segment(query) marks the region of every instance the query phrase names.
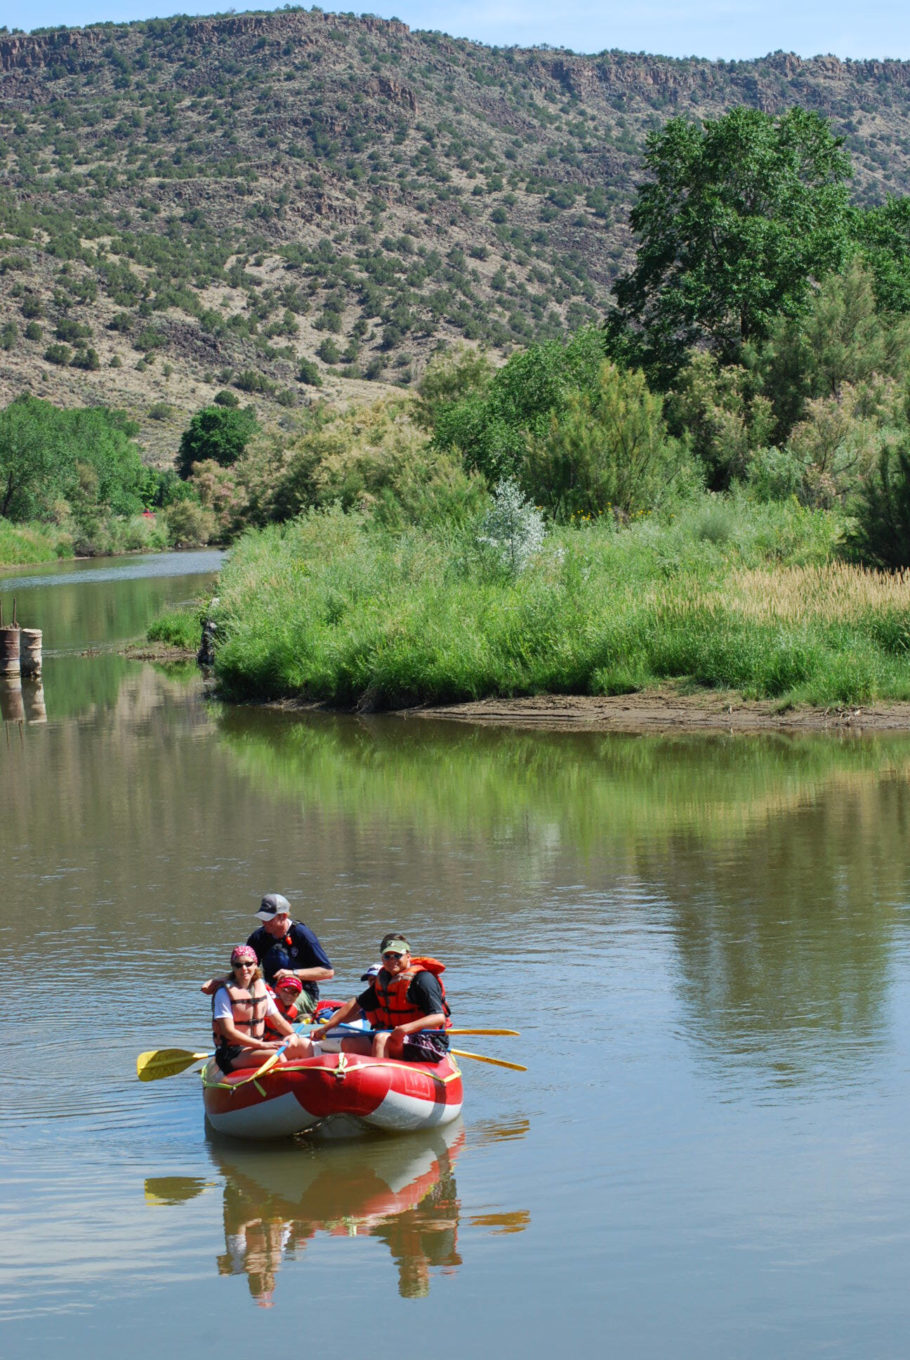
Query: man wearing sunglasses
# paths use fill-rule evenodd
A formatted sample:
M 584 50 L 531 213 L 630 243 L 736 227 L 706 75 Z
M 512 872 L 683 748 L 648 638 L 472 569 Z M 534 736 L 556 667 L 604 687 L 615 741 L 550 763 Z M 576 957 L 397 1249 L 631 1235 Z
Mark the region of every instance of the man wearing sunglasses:
M 445 966 L 431 957 L 413 957 L 409 941 L 397 931 L 384 936 L 380 946 L 382 963 L 367 990 L 344 1004 L 326 1023 L 312 1032 L 313 1039 L 319 1039 L 336 1026 L 363 1013 L 375 1031 L 374 1035 L 355 1036 L 343 1039 L 342 1050 L 407 1061 L 440 1062 L 449 1048 L 445 1030 L 450 1012 L 441 979 Z

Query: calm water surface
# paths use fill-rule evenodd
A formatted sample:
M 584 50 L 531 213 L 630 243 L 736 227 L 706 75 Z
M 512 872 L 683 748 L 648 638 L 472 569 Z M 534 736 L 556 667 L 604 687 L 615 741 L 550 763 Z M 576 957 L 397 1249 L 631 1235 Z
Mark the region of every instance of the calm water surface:
M 46 660 L 41 693 L 6 694 L 0 736 L 0 949 L 6 981 L 0 1024 L 5 1064 L 0 1142 L 0 1332 L 3 1356 L 158 1357 L 164 1348 L 213 1356 L 231 1351 L 350 1350 L 417 1326 L 436 1357 L 597 1353 L 618 1357 L 904 1357 L 910 1320 L 910 1076 L 910 739 L 655 737 L 492 730 L 392 718 L 304 717 L 223 707 L 207 698 L 195 669 L 167 671 L 116 654 L 160 608 L 210 589 L 216 558 L 178 556 L 0 575 L 5 618 L 14 593 L 21 623 L 43 628 Z M 250 931 L 260 894 L 282 890 L 324 941 L 337 968 L 331 995 L 350 996 L 390 925 L 444 960 L 456 1024 L 520 1028 L 523 1038 L 460 1039 L 465 1048 L 528 1063 L 526 1075 L 467 1060 L 465 1117 L 442 1136 L 259 1148 L 206 1137 L 197 1076 L 138 1084 L 134 1058 L 143 1048 L 208 1046 L 207 1004 L 197 987 Z

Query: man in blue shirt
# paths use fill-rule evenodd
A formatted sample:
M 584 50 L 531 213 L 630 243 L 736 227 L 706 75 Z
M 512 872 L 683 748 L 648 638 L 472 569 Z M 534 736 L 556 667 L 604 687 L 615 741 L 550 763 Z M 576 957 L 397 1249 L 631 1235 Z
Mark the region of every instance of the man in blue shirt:
M 284 976 L 296 976 L 302 985 L 301 1003 L 306 1010 L 314 1009 L 319 996 L 319 983 L 333 979 L 334 970 L 316 934 L 303 924 L 291 920 L 289 901 L 282 895 L 277 893 L 268 893 L 262 899 L 257 917 L 263 923 L 246 941 L 254 950 L 262 967 L 266 982 L 274 987 Z
M 315 933 L 302 923 L 291 921 L 289 901 L 279 893 L 268 893 L 262 899 L 257 917 L 263 924 L 248 938 L 247 943 L 254 950 L 266 981 L 273 989 L 283 977 L 291 975 L 298 977 L 303 989 L 298 1003 L 301 1012 L 312 1013 L 319 998 L 319 982 L 331 980 L 335 974 L 330 961 Z M 200 989 L 207 995 L 213 995 L 226 979 L 207 980 Z

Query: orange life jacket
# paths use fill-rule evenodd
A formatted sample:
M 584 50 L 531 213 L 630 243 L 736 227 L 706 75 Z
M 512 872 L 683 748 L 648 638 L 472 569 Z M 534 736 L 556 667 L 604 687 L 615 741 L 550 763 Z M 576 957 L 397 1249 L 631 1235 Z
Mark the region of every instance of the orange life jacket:
M 240 1031 L 252 1039 L 262 1039 L 265 1027 L 265 1017 L 268 1009 L 269 995 L 265 984 L 261 978 L 257 978 L 250 989 L 241 988 L 231 983 L 224 984 L 230 998 L 233 1024 Z M 223 1042 L 223 1037 L 213 1027 L 213 1032 L 216 1045 Z
M 301 1013 L 300 1009 L 294 1002 L 286 1005 L 276 993 L 272 998 L 278 1011 L 290 1024 L 294 1024 Z M 287 1036 L 274 1027 L 271 1016 L 267 1016 L 265 1022 L 266 1037 L 272 1039 L 283 1039 Z
M 377 1009 L 364 1013 L 372 1028 L 390 1029 L 423 1017 L 426 1013 L 407 1000 L 407 993 L 411 982 L 418 973 L 426 971 L 432 973 L 439 979 L 443 1000 L 443 1010 L 447 1018 L 451 1012 L 445 999 L 445 989 L 440 976 L 445 969 L 445 965 L 430 957 L 413 957 L 408 969 L 393 977 L 383 969 L 373 980 L 373 989 L 378 1002 Z

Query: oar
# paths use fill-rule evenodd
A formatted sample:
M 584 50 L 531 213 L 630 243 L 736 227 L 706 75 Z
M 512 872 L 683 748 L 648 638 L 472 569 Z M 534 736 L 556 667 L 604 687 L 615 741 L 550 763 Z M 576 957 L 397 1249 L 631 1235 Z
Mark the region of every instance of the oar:
M 445 1034 L 458 1035 L 507 1036 L 520 1037 L 520 1032 L 512 1029 L 478 1028 L 451 1028 L 444 1031 Z M 432 1033 L 434 1031 L 423 1031 Z
M 137 1075 L 140 1081 L 152 1081 L 176 1075 L 197 1062 L 209 1058 L 210 1054 L 172 1048 L 141 1053 L 137 1059 Z
M 527 1067 L 519 1064 L 467 1051 L 452 1048 L 449 1051 L 459 1057 L 470 1059 L 519 1071 L 528 1071 Z
M 232 1089 L 236 1090 L 243 1085 L 253 1082 L 270 1071 L 275 1066 L 293 1038 L 299 1033 L 306 1022 L 301 1020 L 293 1031 L 265 1061 L 262 1065 L 250 1074 L 234 1084 Z
M 509 1029 L 453 1028 L 444 1030 L 438 1028 L 418 1031 L 422 1034 L 505 1036 L 520 1037 L 520 1032 Z M 362 1029 L 357 1026 L 341 1023 L 332 1027 L 330 1032 L 342 1031 L 346 1034 L 371 1037 L 379 1033 L 389 1033 L 389 1030 L 368 1030 Z

